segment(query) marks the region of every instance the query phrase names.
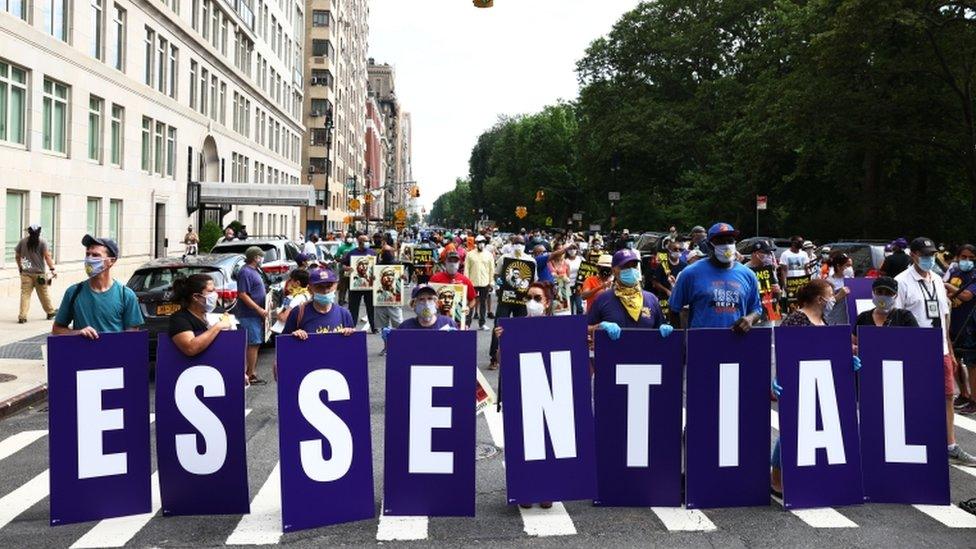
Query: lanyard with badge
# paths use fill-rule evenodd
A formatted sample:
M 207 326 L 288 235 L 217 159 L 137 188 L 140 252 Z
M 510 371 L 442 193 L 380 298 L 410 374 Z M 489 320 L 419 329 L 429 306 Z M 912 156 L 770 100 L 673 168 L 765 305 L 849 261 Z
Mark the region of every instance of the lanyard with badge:
M 931 291 L 929 288 L 922 280 L 918 280 L 918 283 L 923 293 L 926 312 L 926 318 L 932 321 L 932 327 L 941 327 L 941 321 L 940 310 L 935 283 L 933 281 Z

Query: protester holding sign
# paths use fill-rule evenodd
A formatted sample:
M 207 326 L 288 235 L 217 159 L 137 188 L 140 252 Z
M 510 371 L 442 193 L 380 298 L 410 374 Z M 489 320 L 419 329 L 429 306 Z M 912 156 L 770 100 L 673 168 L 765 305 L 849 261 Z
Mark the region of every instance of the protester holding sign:
M 512 240 L 512 251 L 501 256 L 496 263 L 496 284 L 500 289 L 501 293 L 495 313 L 495 327 L 500 318 L 515 317 L 522 317 L 526 315 L 524 295 L 525 290 L 535 278 L 534 261 L 525 254 L 525 241 L 521 235 L 515 235 Z M 498 342 L 494 332 L 489 350 L 489 370 L 498 369 L 497 352 Z
M 750 258 L 746 264 L 757 276 L 763 309 L 763 321 L 774 322 L 781 320 L 781 316 L 779 304 L 779 298 L 781 291 L 777 276 L 777 272 L 773 265 L 773 249 L 766 240 L 758 240 L 749 248 Z
M 174 300 L 182 306 L 180 310 L 169 317 L 169 327 L 168 332 L 173 343 L 185 356 L 192 357 L 198 355 L 208 348 L 220 332 L 231 328 L 231 323 L 226 313 L 210 327 L 206 316 L 214 311 L 218 297 L 211 276 L 204 274 L 195 274 L 185 278 L 178 278 L 173 283 Z
M 88 279 L 69 287 L 66 291 L 53 323 L 52 335 L 81 335 L 89 339 L 98 339 L 99 333 L 118 332 L 137 329 L 145 323 L 135 293 L 122 283 L 112 279 L 111 270 L 119 257 L 119 246 L 114 240 L 85 235 L 81 244 L 86 248 L 85 269 Z
M 600 255 L 597 265 L 598 270 L 597 274 L 589 276 L 583 283 L 581 288 L 580 295 L 586 302 L 586 307 L 587 311 L 591 310 L 594 302 L 601 293 L 611 288 L 613 284 L 614 280 L 612 265 L 612 256 L 608 254 Z
M 976 261 L 976 247 L 970 244 L 964 244 L 958 248 L 954 266 L 945 275 L 947 295 L 952 305 L 950 332 L 955 353 L 961 365 L 965 365 L 968 371 L 968 388 L 964 382 L 960 382 L 961 389 L 966 388 L 966 396 L 960 395 L 955 404 L 961 413 L 976 413 L 976 404 L 973 400 L 976 396 L 976 306 L 976 302 L 973 298 L 976 291 L 976 270 L 973 265 Z
M 305 303 L 293 309 L 289 314 L 283 330 L 282 335 L 290 334 L 303 341 L 308 339 L 309 334 L 340 333 L 347 336 L 353 334 L 355 327 L 355 322 L 351 313 L 345 308 L 337 304 L 337 291 L 338 278 L 333 271 L 326 269 L 316 269 L 309 274 L 309 287 L 312 293 L 311 303 Z
M 341 260 L 346 272 L 350 272 L 349 305 L 354 321 L 358 323 L 361 302 L 365 303 L 367 315 L 367 320 L 373 334 L 378 332 L 375 322 L 372 283 L 372 265 L 375 261 L 376 252 L 368 247 L 369 238 L 365 235 L 359 235 L 357 241 L 357 248 L 349 251 Z M 355 257 L 367 259 L 367 261 L 355 260 L 356 271 L 353 273 L 353 262 Z
M 430 284 L 463 284 L 466 289 L 466 302 L 468 310 L 472 310 L 475 306 L 476 292 L 475 287 L 470 279 L 460 272 L 461 258 L 460 254 L 456 250 L 452 250 L 446 253 L 446 259 L 444 263 L 445 270 L 434 274 L 430 279 Z
M 437 314 L 438 299 L 436 290 L 428 285 L 422 284 L 414 287 L 412 291 L 410 305 L 414 310 L 417 317 L 408 319 L 399 325 L 399 329 L 451 330 L 459 329 L 452 318 Z M 385 338 L 391 330 L 387 328 L 382 332 Z
M 673 241 L 668 241 L 666 257 L 657 263 L 657 265 L 647 278 L 649 282 L 648 287 L 659 299 L 662 311 L 667 319 L 669 313 L 668 302 L 674 284 L 679 274 L 688 264 L 681 259 L 681 250 L 679 242 Z
M 941 328 L 943 335 L 943 366 L 949 459 L 953 463 L 969 466 L 976 466 L 976 458 L 960 448 L 956 443 L 954 431 L 954 406 L 955 388 L 954 381 L 955 357 L 950 336 L 950 305 L 944 283 L 932 273 L 935 263 L 936 248 L 933 241 L 927 238 L 920 237 L 913 240 L 910 245 L 911 257 L 913 265 L 894 278 L 898 283 L 897 307 L 908 309 L 916 318 L 920 327 L 931 328 Z
M 748 332 L 759 319 L 762 311 L 758 278 L 749 268 L 735 261 L 737 231 L 728 223 L 717 223 L 708 230 L 708 240 L 712 249 L 707 261 L 698 261 L 685 268 L 677 280 L 670 296 L 670 307 L 674 316 L 685 307 L 689 307 L 689 320 L 681 325 L 693 328 L 731 328 L 740 333 Z
M 854 327 L 854 344 L 857 345 L 857 326 L 897 327 L 918 327 L 918 322 L 910 311 L 895 307 L 898 290 L 898 282 L 891 277 L 883 276 L 876 279 L 872 285 L 872 294 L 875 307 L 869 310 L 861 312 L 857 317 Z
M 622 328 L 641 328 L 660 329 L 662 337 L 668 337 L 674 328 L 666 322 L 657 298 L 651 293 L 641 289 L 639 269 L 640 255 L 634 249 L 624 248 L 613 254 L 612 266 L 616 281 L 611 292 L 603 292 L 594 302 L 587 314 L 587 323 L 591 334 L 598 329 L 604 329 L 612 340 L 618 340 Z

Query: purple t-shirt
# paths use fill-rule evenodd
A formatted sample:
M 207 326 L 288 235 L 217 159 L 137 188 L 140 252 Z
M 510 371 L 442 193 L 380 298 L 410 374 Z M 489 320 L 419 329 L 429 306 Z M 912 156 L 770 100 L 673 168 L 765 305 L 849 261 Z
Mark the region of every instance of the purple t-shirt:
M 587 322 L 590 326 L 604 321 L 616 323 L 622 328 L 643 328 L 658 329 L 664 322 L 663 315 L 657 298 L 649 292 L 642 291 L 644 301 L 640 316 L 634 321 L 627 312 L 620 300 L 612 291 L 605 291 L 599 295 L 588 310 L 587 315 Z
M 457 325 L 454 320 L 446 316 L 438 315 L 434 324 L 428 327 L 422 326 L 419 322 L 416 317 L 408 319 L 400 324 L 399 329 L 411 329 L 434 330 L 439 330 L 444 329 L 445 326 L 449 326 L 453 329 L 457 329 Z
M 237 282 L 237 287 L 238 293 L 247 293 L 254 302 L 260 307 L 264 307 L 266 298 L 266 290 L 263 279 L 256 269 L 246 264 L 238 273 Z M 239 300 L 233 312 L 238 317 L 245 317 L 260 318 L 259 313 Z
M 355 324 L 349 311 L 345 308 L 334 304 L 327 313 L 320 313 L 310 302 L 294 308 L 290 311 L 281 334 L 290 334 L 299 328 L 310 334 L 339 332 L 344 328 L 354 328 Z M 299 310 L 303 308 L 301 324 L 298 323 Z

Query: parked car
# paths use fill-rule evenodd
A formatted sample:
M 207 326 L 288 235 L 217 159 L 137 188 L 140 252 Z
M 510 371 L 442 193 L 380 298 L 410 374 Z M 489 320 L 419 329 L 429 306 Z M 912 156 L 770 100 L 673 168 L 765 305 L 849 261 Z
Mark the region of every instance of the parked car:
M 772 246 L 777 260 L 782 252 L 790 248 L 790 239 L 764 236 L 758 236 L 741 239 L 737 242 L 736 246 L 739 253 L 748 256 L 748 252 L 752 247 L 754 243 L 761 240 L 766 242 Z
M 199 274 L 208 274 L 213 278 L 218 297 L 216 312 L 229 312 L 233 314 L 237 305 L 237 273 L 246 261 L 242 254 L 210 254 L 160 258 L 141 265 L 130 278 L 126 285 L 135 292 L 142 313 L 145 319 L 145 327 L 149 333 L 150 345 L 150 361 L 155 359 L 158 334 L 168 330 L 169 316 L 179 310 L 181 306 L 173 301 L 172 283 L 176 278 Z
M 826 247 L 830 249 L 830 253 L 842 252 L 851 257 L 856 277 L 865 277 L 874 278 L 880 275 L 880 268 L 885 258 L 885 244 L 859 241 L 843 241 L 826 244 L 821 248 Z
M 297 244 L 281 236 L 270 236 L 268 237 L 249 237 L 245 240 L 220 241 L 212 248 L 211 253 L 233 253 L 242 254 L 250 247 L 255 246 L 261 248 L 265 253 L 261 268 L 269 277 L 273 283 L 282 281 L 288 273 L 297 266 L 297 257 L 301 250 Z
M 635 247 L 640 253 L 642 258 L 646 258 L 655 255 L 662 250 L 661 246 L 663 239 L 670 234 L 666 232 L 656 232 L 650 231 L 639 234 L 635 241 Z
M 340 259 L 335 256 L 338 247 L 343 243 L 340 241 L 320 241 L 315 245 L 317 245 L 321 258 L 318 263 L 327 268 L 334 269 L 336 262 Z

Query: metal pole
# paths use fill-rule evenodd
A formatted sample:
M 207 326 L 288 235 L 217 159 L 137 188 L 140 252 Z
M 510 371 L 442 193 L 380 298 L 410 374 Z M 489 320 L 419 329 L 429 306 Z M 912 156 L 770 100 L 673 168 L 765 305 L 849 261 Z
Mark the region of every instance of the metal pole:
M 758 238 L 759 234 L 759 209 L 757 205 L 756 212 L 756 235 Z

